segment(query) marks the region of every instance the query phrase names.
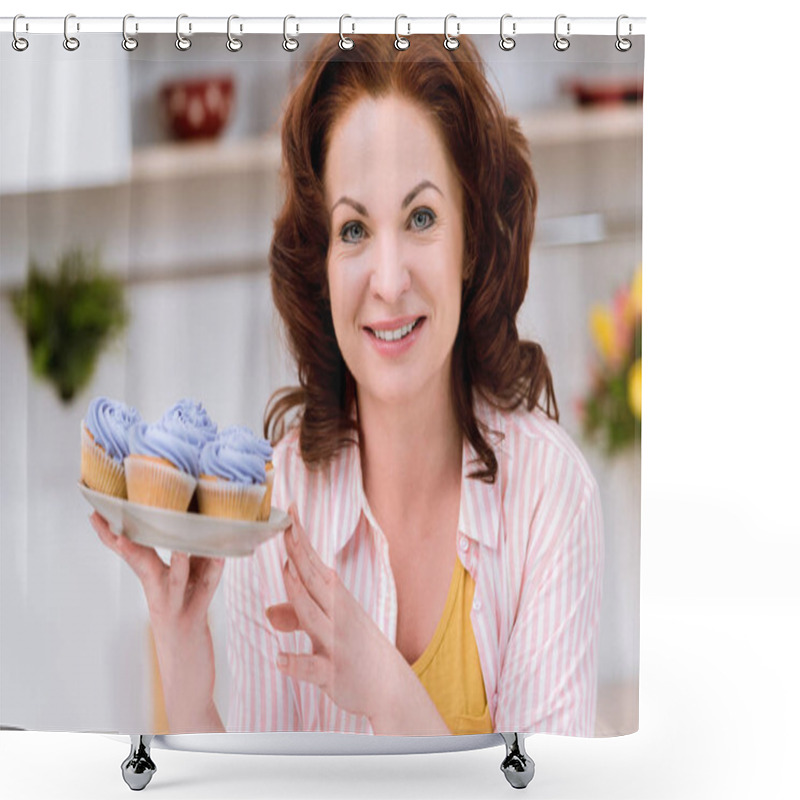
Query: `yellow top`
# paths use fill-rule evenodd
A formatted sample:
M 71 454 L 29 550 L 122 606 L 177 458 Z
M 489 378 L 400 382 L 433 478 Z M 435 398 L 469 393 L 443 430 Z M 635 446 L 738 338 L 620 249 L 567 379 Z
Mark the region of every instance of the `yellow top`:
M 426 689 L 453 734 L 473 734 L 494 732 L 485 691 L 479 655 L 470 617 L 474 591 L 474 580 L 457 557 L 456 563 L 444 611 L 432 639 L 425 650 L 411 667 Z

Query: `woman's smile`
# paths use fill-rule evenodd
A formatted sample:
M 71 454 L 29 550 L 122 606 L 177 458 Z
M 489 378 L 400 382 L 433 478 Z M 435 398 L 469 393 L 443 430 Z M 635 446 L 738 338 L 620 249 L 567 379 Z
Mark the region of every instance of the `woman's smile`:
M 422 329 L 426 320 L 426 316 L 410 317 L 404 322 L 400 320 L 373 323 L 363 329 L 377 352 L 384 356 L 394 357 L 408 352 L 421 335 Z

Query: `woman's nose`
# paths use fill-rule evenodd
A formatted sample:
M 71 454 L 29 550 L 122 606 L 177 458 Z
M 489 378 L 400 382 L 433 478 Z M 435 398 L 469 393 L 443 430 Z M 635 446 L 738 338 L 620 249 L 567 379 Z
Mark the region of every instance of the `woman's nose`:
M 376 245 L 370 280 L 370 287 L 373 294 L 379 297 L 388 304 L 392 304 L 401 297 L 404 292 L 408 290 L 411 284 L 410 273 L 398 243 L 395 237 L 376 237 Z

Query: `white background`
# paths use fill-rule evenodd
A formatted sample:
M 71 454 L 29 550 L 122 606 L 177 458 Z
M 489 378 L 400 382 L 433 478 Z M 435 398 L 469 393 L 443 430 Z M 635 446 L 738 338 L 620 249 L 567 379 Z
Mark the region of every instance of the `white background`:
M 800 593 L 795 573 L 800 554 L 800 529 L 796 509 L 800 416 L 795 412 L 800 269 L 796 248 L 799 213 L 795 62 L 789 31 L 797 30 L 800 14 L 789 5 L 762 3 L 745 11 L 675 0 L 668 3 L 569 2 L 569 6 L 510 2 L 501 9 L 476 0 L 409 2 L 402 6 L 348 0 L 347 8 L 300 0 L 284 5 L 237 1 L 236 7 L 215 3 L 89 1 L 76 5 L 41 0 L 2 12 L 40 16 L 204 15 L 389 16 L 397 15 L 536 16 L 646 16 L 644 171 L 644 374 L 640 732 L 615 740 L 580 740 L 536 735 L 526 743 L 537 764 L 537 776 L 526 792 L 539 798 L 795 798 L 798 794 L 797 770 L 789 770 L 798 752 Z M 483 798 L 507 796 L 512 791 L 499 771 L 502 747 L 474 752 L 416 756 L 290 757 L 231 756 L 153 751 L 159 770 L 146 792 L 164 798 L 349 797 Z M 97 734 L 0 732 L 0 766 L 4 798 L 104 798 L 129 795 L 118 770 L 128 746 Z

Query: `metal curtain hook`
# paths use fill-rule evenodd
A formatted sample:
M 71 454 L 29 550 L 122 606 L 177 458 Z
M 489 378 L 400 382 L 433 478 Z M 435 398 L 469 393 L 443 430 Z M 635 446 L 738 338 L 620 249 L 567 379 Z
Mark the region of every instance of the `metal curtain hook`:
M 283 32 L 284 40 L 282 44 L 283 48 L 288 52 L 292 52 L 299 47 L 299 41 L 297 38 L 289 36 L 287 29 L 287 24 L 290 19 L 295 19 L 297 18 L 291 15 L 287 15 L 284 19 Z M 299 33 L 299 25 L 297 29 Z
M 185 51 L 189 49 L 192 43 L 191 40 L 183 35 L 180 30 L 180 21 L 184 18 L 188 18 L 188 14 L 179 14 L 176 20 L 176 38 L 175 47 L 181 51 Z M 188 29 L 191 31 L 191 22 Z
M 12 33 L 13 37 L 12 42 L 12 47 L 19 52 L 26 50 L 29 45 L 28 40 L 19 36 L 17 32 L 17 20 L 25 18 L 24 15 L 18 14 L 13 18 L 12 29 Z M 27 29 L 27 23 L 26 25 L 26 31 Z
M 242 40 L 234 37 L 231 31 L 231 21 L 240 18 L 236 15 L 232 15 L 228 17 L 227 28 L 227 38 L 226 47 L 231 52 L 238 52 L 243 46 Z M 240 25 L 240 33 L 242 29 Z
M 70 18 L 75 18 L 76 14 L 67 14 L 64 19 L 64 40 L 63 45 L 66 50 L 71 51 L 76 51 L 81 44 L 77 38 L 69 36 L 68 31 L 68 22 Z M 79 30 L 79 23 L 76 23 L 76 29 Z
M 410 40 L 407 38 L 399 36 L 399 19 L 407 19 L 407 15 L 398 15 L 395 19 L 395 35 L 396 39 L 394 45 L 397 50 L 406 50 L 410 45 Z M 410 35 L 410 23 L 406 23 L 408 28 L 407 35 Z
M 345 14 L 340 17 L 339 26 L 339 33 L 340 37 L 339 44 L 340 49 L 345 50 L 351 50 L 354 46 L 354 41 L 343 34 L 343 23 L 345 19 L 352 19 L 351 15 Z M 355 32 L 355 24 L 353 23 L 351 32 Z
M 122 28 L 122 39 L 121 46 L 128 52 L 135 50 L 138 46 L 139 43 L 137 39 L 127 34 L 127 23 L 128 19 L 133 19 L 135 15 L 127 14 L 123 17 Z M 136 25 L 136 29 L 138 30 L 138 25 Z
M 570 41 L 559 33 L 558 28 L 559 19 L 567 19 L 566 15 L 560 14 L 555 17 L 554 28 L 554 33 L 555 37 L 554 44 L 554 48 L 559 51 L 562 52 L 568 49 L 570 45 Z M 570 33 L 570 23 L 567 21 L 567 37 Z
M 457 18 L 457 14 L 449 14 L 445 17 L 444 28 L 445 39 L 443 43 L 445 48 L 452 51 L 458 48 L 459 44 L 457 37 L 460 32 L 460 22 L 457 21 L 456 26 L 456 37 L 451 37 L 448 32 L 448 23 L 451 18 Z
M 499 47 L 505 51 L 511 51 L 515 46 L 516 42 L 514 38 L 507 36 L 504 32 L 504 22 L 507 18 L 511 18 L 512 14 L 505 14 L 501 17 L 500 24 L 500 38 Z M 516 23 L 512 21 L 512 35 L 516 35 Z
M 622 38 L 620 34 L 620 22 L 624 19 L 629 19 L 627 15 L 621 15 L 617 17 L 616 28 L 616 39 L 615 46 L 618 51 L 625 52 L 629 50 L 632 46 L 631 40 L 626 38 Z M 632 31 L 632 27 L 630 23 L 628 23 L 628 35 L 631 35 Z

